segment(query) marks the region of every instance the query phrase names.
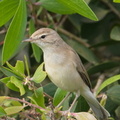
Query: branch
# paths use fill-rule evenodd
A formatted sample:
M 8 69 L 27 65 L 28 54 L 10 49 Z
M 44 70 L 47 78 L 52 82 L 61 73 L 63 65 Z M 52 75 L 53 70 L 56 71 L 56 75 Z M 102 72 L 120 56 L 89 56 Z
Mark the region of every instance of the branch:
M 101 74 L 98 79 L 95 87 L 94 86 L 94 90 L 93 91 L 95 92 L 93 92 L 96 97 L 96 92 L 102 83 L 105 77 L 105 75 L 103 74 Z
M 7 99 L 11 99 L 17 101 L 27 104 L 29 106 L 33 106 L 31 107 L 37 108 L 43 111 L 47 111 L 47 110 L 41 107 L 34 104 L 33 104 L 21 99 L 12 97 L 7 97 Z
M 113 13 L 118 16 L 119 20 L 120 18 L 120 12 L 107 0 L 100 0 L 107 6 L 108 6 Z

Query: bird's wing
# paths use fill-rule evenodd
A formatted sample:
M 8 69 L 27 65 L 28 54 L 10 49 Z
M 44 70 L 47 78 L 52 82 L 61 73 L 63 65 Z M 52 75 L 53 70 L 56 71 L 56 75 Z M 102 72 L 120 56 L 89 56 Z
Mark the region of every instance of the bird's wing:
M 92 88 L 90 80 L 88 74 L 81 61 L 77 53 L 72 49 L 73 55 L 73 56 L 75 63 L 74 62 L 76 69 L 81 77 L 89 88 L 91 89 Z

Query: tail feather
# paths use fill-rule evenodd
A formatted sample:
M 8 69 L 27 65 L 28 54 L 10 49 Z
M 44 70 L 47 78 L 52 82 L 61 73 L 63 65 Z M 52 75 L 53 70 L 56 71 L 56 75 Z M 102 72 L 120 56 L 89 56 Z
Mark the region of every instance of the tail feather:
M 92 109 L 96 116 L 99 120 L 108 120 L 108 118 L 110 115 L 106 109 L 101 106 L 94 96 L 90 91 L 88 93 L 88 91 L 85 93 L 81 95 L 86 99 L 86 100 L 89 105 Z

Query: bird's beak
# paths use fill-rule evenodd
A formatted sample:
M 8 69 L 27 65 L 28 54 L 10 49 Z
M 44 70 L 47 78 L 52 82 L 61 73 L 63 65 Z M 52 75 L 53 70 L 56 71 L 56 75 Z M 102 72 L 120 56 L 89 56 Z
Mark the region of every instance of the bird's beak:
M 27 39 L 26 39 L 21 42 L 32 42 L 34 40 L 31 38 Z

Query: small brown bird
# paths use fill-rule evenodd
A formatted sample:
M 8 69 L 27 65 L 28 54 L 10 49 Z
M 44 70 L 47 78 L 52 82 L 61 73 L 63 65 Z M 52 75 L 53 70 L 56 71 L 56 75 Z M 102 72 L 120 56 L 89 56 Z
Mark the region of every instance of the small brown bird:
M 94 96 L 91 91 L 91 84 L 87 73 L 77 53 L 67 44 L 66 44 L 58 34 L 57 32 L 49 28 L 41 28 L 32 34 L 30 38 L 24 41 L 34 43 L 42 49 L 44 54 L 45 69 L 51 81 L 57 86 L 62 89 L 70 92 L 74 92 L 76 95 L 75 99 L 71 106 L 69 110 L 73 107 L 74 104 L 77 99 L 80 95 L 81 94 L 86 100 L 89 105 L 92 109 L 95 114 L 99 120 L 108 120 L 106 119 L 110 116 L 109 114 L 99 103 Z

